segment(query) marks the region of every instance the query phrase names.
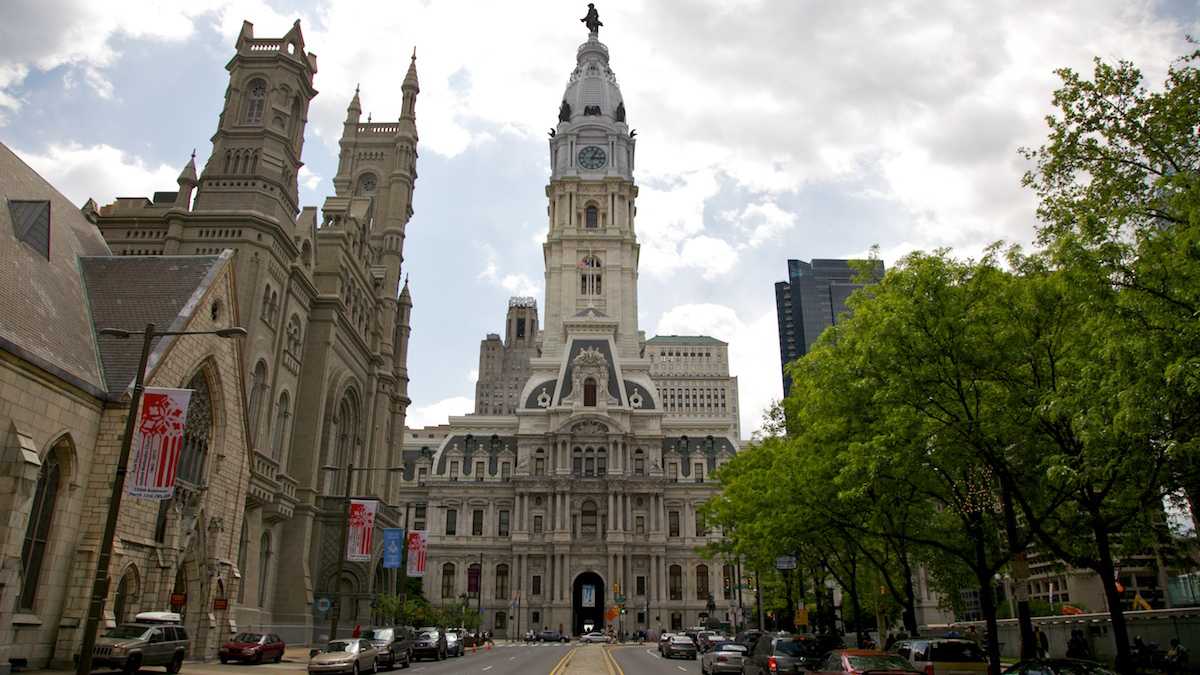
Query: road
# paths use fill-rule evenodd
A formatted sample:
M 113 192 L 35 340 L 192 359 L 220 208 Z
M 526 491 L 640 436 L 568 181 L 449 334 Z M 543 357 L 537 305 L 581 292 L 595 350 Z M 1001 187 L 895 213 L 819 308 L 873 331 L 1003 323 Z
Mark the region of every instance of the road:
M 611 654 L 619 667 L 627 675 L 679 675 L 683 673 L 700 674 L 700 660 L 664 659 L 660 657 L 654 645 L 650 643 L 639 646 L 619 646 L 612 649 Z

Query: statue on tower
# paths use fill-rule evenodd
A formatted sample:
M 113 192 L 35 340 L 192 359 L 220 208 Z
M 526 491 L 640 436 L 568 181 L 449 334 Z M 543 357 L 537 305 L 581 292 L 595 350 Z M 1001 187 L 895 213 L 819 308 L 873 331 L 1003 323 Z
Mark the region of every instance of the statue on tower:
M 595 8 L 593 3 L 588 3 L 588 11 L 586 16 L 579 21 L 584 22 L 591 34 L 598 34 L 598 28 L 604 25 L 599 19 L 598 12 Z

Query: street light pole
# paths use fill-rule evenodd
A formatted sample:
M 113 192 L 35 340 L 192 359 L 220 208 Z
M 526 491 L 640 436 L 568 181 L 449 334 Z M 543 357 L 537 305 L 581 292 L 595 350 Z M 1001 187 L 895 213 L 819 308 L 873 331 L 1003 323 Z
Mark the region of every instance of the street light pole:
M 329 641 L 336 639 L 336 633 L 339 621 L 342 602 L 341 585 L 348 541 L 349 515 L 349 506 L 352 488 L 352 479 L 355 468 L 353 462 L 349 462 L 346 471 L 346 481 L 344 495 L 344 503 L 341 516 L 342 525 L 341 532 L 341 544 L 337 554 L 336 574 L 333 586 L 334 602 L 331 613 Z
M 76 669 L 77 675 L 90 675 L 97 632 L 107 597 L 110 580 L 108 574 L 128 465 L 139 408 L 144 388 L 144 377 L 152 342 L 155 337 L 174 335 L 216 335 L 223 338 L 246 336 L 245 329 L 237 327 L 211 331 L 170 331 L 156 332 L 154 323 L 148 323 L 140 334 L 144 337 L 126 421 L 110 496 L 104 531 L 101 538 L 91 597 L 85 622 L 80 653 Z M 99 334 L 126 340 L 139 332 L 114 329 L 100 329 Z

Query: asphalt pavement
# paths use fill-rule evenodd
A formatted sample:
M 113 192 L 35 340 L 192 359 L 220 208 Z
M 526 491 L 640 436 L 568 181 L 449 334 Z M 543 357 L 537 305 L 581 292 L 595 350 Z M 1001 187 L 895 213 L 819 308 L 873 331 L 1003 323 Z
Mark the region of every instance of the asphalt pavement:
M 618 667 L 619 675 L 680 675 L 680 673 L 700 674 L 700 660 L 666 659 L 659 656 L 655 644 L 649 642 L 642 645 L 634 646 L 617 646 L 611 649 L 610 654 Z

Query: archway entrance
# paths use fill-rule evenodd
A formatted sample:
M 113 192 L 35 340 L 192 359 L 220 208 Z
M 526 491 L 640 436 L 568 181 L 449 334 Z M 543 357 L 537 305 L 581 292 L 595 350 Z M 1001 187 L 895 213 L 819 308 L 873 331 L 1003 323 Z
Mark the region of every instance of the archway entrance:
M 572 631 L 574 635 L 581 635 L 589 631 L 604 629 L 604 611 L 605 585 L 603 579 L 594 572 L 584 572 L 577 576 L 572 586 L 572 600 L 573 606 Z

